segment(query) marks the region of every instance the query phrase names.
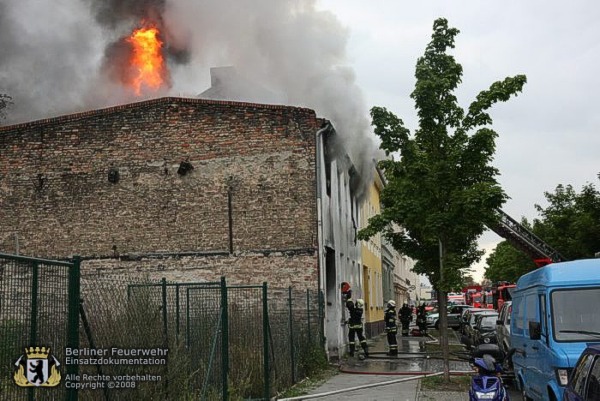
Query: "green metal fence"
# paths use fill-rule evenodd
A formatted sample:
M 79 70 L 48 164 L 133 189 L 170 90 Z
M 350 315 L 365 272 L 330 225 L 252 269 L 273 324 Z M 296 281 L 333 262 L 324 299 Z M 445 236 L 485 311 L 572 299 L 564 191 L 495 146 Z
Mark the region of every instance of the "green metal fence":
M 71 263 L 57 262 L 0 254 L 0 400 L 89 400 L 93 401 L 122 400 L 267 400 L 310 374 L 316 358 L 323 357 L 324 339 L 322 328 L 323 316 L 323 297 L 319 291 L 271 288 L 267 285 L 228 285 L 225 278 L 217 282 L 199 282 L 177 283 L 153 279 L 143 274 L 119 272 L 88 272 L 80 276 L 78 258 Z M 14 362 L 30 346 L 50 346 L 56 359 L 65 362 L 65 348 L 103 349 L 118 348 L 168 348 L 168 362 L 163 366 L 93 365 L 63 365 L 60 369 L 63 375 L 61 385 L 51 389 L 22 389 L 13 384 Z M 64 385 L 67 374 L 94 375 L 154 375 L 162 380 L 138 383 L 136 388 L 67 390 Z
M 77 257 L 70 263 L 9 255 L 0 253 L 0 400 L 43 400 L 58 399 L 77 400 L 76 391 L 70 391 L 59 385 L 55 388 L 49 389 L 37 388 L 27 381 L 21 384 L 27 388 L 20 388 L 15 384 L 14 377 L 19 371 L 19 364 L 23 363 L 23 375 L 30 368 L 25 348 L 40 347 L 50 348 L 50 354 L 58 361 L 64 361 L 65 347 L 77 348 L 79 344 L 78 316 L 80 272 L 80 261 Z M 77 374 L 77 365 L 68 365 L 62 374 Z

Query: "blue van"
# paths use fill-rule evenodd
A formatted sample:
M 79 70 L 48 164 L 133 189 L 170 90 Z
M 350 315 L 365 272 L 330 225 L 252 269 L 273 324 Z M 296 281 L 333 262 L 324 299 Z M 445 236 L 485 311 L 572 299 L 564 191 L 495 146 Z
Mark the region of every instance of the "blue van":
M 511 323 L 511 345 L 515 351 L 512 357 L 518 387 L 522 391 L 524 400 L 562 401 L 564 389 L 567 384 L 570 373 L 586 346 L 591 343 L 600 343 L 600 258 L 549 264 L 520 277 L 513 293 Z

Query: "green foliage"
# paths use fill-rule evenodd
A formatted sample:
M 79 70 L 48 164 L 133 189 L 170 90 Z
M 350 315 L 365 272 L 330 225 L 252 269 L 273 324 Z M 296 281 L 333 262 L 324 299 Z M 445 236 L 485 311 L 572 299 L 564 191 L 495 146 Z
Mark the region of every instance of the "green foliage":
M 494 177 L 498 175 L 497 169 L 490 165 L 495 151 L 496 132 L 487 127 L 493 121 L 486 111 L 496 102 L 507 100 L 521 90 L 526 81 L 525 76 L 520 75 L 492 84 L 489 89 L 480 93 L 465 114 L 453 92 L 462 81 L 462 68 L 447 51 L 454 47 L 454 40 L 459 31 L 449 27 L 446 19 L 440 18 L 434 22 L 432 39 L 416 66 L 416 86 L 410 97 L 414 99 L 420 125 L 412 137 L 401 119 L 382 107 L 372 107 L 371 115 L 375 133 L 382 139 L 381 148 L 389 155 L 399 153 L 401 158 L 384 160 L 380 164 L 388 182 L 381 193 L 382 213 L 369 220 L 369 225 L 359 232 L 359 238 L 364 240 L 380 232 L 399 251 L 417 260 L 414 271 L 427 275 L 434 287 L 442 291 L 450 291 L 459 287 L 463 282 L 464 270 L 481 257 L 482 252 L 477 249 L 476 240 L 487 225 L 497 220 L 496 211 L 508 198 Z M 444 252 L 443 279 L 439 267 L 440 243 Z
M 595 252 L 600 252 L 600 192 L 590 183 L 583 187 L 580 193 L 576 192 L 571 185 L 558 185 L 553 193 L 546 192 L 545 196 L 549 206 L 545 209 L 538 205 L 535 205 L 542 218 L 534 220 L 534 232 L 558 250 L 569 260 L 594 257 Z
M 323 347 L 316 343 L 307 343 L 305 349 L 300 354 L 300 359 L 299 364 L 301 369 L 305 372 L 308 377 L 312 377 L 318 375 L 329 367 L 326 353 Z
M 453 391 L 466 393 L 469 389 L 471 384 L 471 376 L 466 375 L 464 376 L 453 376 L 449 382 L 445 382 L 441 376 L 437 376 L 427 377 L 421 379 L 421 390 L 440 391 Z
M 536 268 L 536 266 L 531 258 L 521 251 L 514 248 L 511 244 L 506 241 L 502 241 L 490 255 L 486 260 L 488 266 L 485 272 L 485 277 L 489 279 L 492 283 L 502 281 L 516 282 L 520 276 Z
M 538 205 L 534 205 L 540 214 L 540 219 L 535 219 L 533 225 L 530 229 L 539 237 L 561 253 L 565 257 L 569 260 L 594 257 L 594 254 L 600 250 L 600 193 L 592 183 L 584 185 L 580 193 L 576 192 L 571 185 L 558 185 L 553 193 L 546 192 L 545 196 L 549 205 L 545 209 Z M 515 281 L 522 275 L 534 269 L 535 265 L 528 256 L 513 247 L 504 240 L 487 259 L 488 266 L 485 274 L 492 282 L 502 280 Z M 525 220 L 522 224 L 528 225 Z

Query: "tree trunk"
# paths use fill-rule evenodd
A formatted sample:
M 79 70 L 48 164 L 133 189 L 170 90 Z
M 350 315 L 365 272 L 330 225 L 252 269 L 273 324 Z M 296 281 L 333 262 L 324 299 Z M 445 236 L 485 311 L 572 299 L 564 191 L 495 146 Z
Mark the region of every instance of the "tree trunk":
M 443 377 L 445 382 L 450 381 L 449 352 L 448 335 L 449 329 L 447 326 L 447 292 L 439 289 L 438 294 L 439 318 L 439 328 L 440 334 L 439 343 L 442 350 L 443 366 L 444 373 Z
M 445 382 L 450 382 L 449 354 L 448 339 L 447 310 L 447 291 L 442 288 L 438 288 L 438 295 L 439 321 L 440 337 L 439 342 L 442 350 L 443 366 L 444 373 L 443 376 Z M 444 283 L 444 269 L 445 249 L 443 241 L 440 238 L 439 242 L 440 258 L 440 287 L 443 287 Z

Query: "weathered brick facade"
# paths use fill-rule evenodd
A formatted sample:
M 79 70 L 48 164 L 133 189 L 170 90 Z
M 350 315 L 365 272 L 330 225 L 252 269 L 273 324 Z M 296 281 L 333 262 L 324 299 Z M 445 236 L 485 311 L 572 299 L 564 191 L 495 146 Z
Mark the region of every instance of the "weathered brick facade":
M 0 128 L 0 252 L 14 253 L 18 244 L 20 254 L 50 258 L 66 258 L 76 254 L 88 259 L 83 267 L 109 269 L 121 268 L 154 270 L 179 281 L 211 279 L 223 274 L 239 282 L 257 283 L 268 280 L 272 285 L 317 287 L 317 249 L 315 147 L 315 134 L 322 123 L 312 110 L 302 108 L 176 98 L 162 98 L 143 102 Z M 183 176 L 178 173 L 180 163 L 188 159 L 194 169 Z M 110 169 L 118 170 L 119 182 L 111 183 L 108 178 Z

